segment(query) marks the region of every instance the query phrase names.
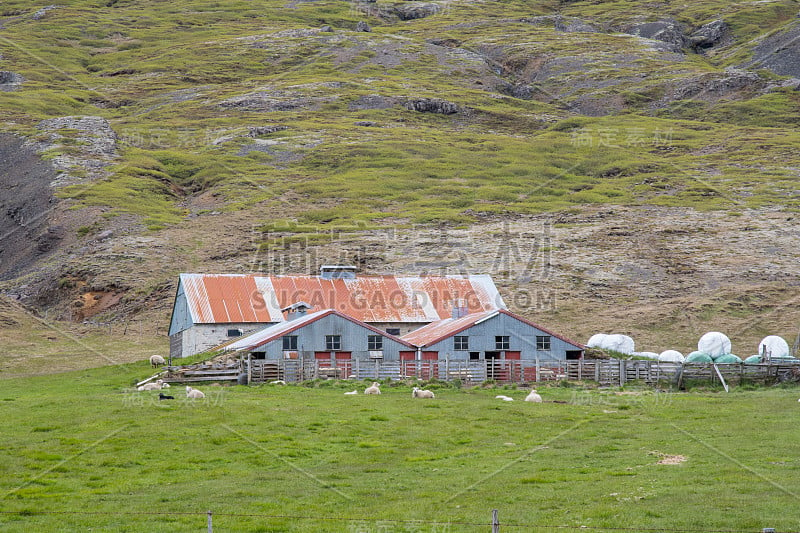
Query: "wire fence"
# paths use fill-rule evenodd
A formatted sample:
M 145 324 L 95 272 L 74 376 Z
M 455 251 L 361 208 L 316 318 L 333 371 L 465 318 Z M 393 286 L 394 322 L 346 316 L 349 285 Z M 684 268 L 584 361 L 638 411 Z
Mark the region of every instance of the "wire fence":
M 1 510 L 0 515 L 17 515 L 22 516 L 55 515 L 108 516 L 201 516 L 206 518 L 209 533 L 213 531 L 212 518 L 259 518 L 263 519 L 330 522 L 346 522 L 352 524 L 358 524 L 382 526 L 379 531 L 387 531 L 386 526 L 411 526 L 414 531 L 420 531 L 420 527 L 427 526 L 445 531 L 453 527 L 470 527 L 491 528 L 491 532 L 498 532 L 503 528 L 526 529 L 576 530 L 597 532 L 628 531 L 662 533 L 800 533 L 800 531 L 777 530 L 773 528 L 766 527 L 759 529 L 715 529 L 664 527 L 635 527 L 579 525 L 508 522 L 499 522 L 497 511 L 493 511 L 492 520 L 486 522 L 455 520 L 426 520 L 365 517 L 349 517 L 251 513 L 214 512 L 210 511 L 140 511 L 50 511 L 25 509 L 17 511 Z M 369 532 L 369 528 L 356 530 Z

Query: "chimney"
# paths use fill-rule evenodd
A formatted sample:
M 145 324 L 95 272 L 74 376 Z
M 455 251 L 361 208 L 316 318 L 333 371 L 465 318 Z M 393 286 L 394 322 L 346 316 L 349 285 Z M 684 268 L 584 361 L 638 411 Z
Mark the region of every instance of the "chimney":
M 358 268 L 357 266 L 349 265 L 322 265 L 320 268 L 320 279 L 355 279 Z
M 296 319 L 306 315 L 308 311 L 313 308 L 307 303 L 302 301 L 300 302 L 294 303 L 280 310 L 286 313 L 286 320 L 288 321 Z
M 468 313 L 468 309 L 465 301 L 460 299 L 456 299 L 453 303 L 452 313 L 451 316 L 453 319 L 457 319 L 467 315 Z

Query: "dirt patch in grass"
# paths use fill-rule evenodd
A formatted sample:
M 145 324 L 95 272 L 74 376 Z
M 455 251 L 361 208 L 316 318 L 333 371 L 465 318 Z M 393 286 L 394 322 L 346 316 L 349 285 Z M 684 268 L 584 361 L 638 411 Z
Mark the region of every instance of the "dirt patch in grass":
M 656 464 L 661 465 L 677 465 L 681 464 L 687 460 L 687 457 L 682 455 L 672 455 L 653 451 L 655 452 L 650 452 L 651 455 L 655 455 L 659 457 L 659 459 Z

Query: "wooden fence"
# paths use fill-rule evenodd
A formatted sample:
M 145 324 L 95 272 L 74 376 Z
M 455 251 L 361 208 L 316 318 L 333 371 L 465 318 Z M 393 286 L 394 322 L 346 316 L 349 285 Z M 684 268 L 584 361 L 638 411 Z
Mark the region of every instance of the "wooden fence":
M 307 359 L 287 359 L 281 360 L 243 360 L 241 373 L 246 373 L 250 383 L 278 380 L 293 382 L 316 379 L 392 380 L 411 379 L 451 381 L 459 380 L 466 384 L 474 384 L 492 380 L 499 383 L 532 383 L 564 380 L 596 382 L 605 386 L 621 386 L 629 382 L 640 382 L 651 385 L 659 384 L 680 386 L 691 380 L 716 382 L 722 376 L 728 384 L 747 382 L 769 383 L 792 378 L 800 378 L 800 364 L 783 363 L 750 365 L 738 364 L 717 365 L 702 363 L 689 363 L 685 364 L 640 360 L 515 361 L 507 360 L 457 361 L 443 360 L 419 361 L 348 360 L 322 361 Z

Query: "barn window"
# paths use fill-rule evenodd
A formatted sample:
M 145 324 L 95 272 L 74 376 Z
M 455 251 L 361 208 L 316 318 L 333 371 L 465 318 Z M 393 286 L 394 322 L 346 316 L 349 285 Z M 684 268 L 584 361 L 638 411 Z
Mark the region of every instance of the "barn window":
M 401 331 L 400 328 L 387 328 L 386 331 L 388 334 L 396 336 L 399 336 Z
M 372 351 L 383 350 L 383 337 L 380 335 L 368 335 L 368 350 Z
M 496 350 L 510 350 L 510 343 L 509 336 L 495 336 L 495 341 L 496 347 L 495 345 Z
M 459 351 L 464 351 L 469 350 L 468 336 L 454 336 L 454 350 Z
M 283 351 L 293 351 L 298 349 L 298 337 L 294 335 L 284 336 L 282 337 Z
M 341 335 L 326 335 L 325 339 L 326 343 L 326 351 L 335 351 L 341 349 Z
M 551 336 L 536 336 L 536 350 L 541 351 L 551 351 Z
M 228 329 L 227 332 L 227 336 L 230 337 L 238 337 L 243 335 L 243 333 L 242 329 Z

